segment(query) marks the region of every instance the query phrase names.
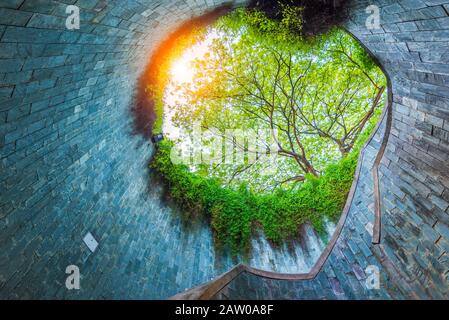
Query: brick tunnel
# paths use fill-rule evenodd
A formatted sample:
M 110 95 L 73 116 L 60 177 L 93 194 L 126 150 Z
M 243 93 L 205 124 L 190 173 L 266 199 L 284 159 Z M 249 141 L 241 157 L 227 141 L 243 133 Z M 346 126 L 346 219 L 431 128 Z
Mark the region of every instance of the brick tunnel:
M 0 211 L 0 298 L 5 299 L 112 299 L 164 299 L 207 282 L 232 269 L 233 264 L 217 267 L 210 233 L 204 228 L 186 230 L 164 205 L 155 185 L 149 184 L 148 163 L 154 149 L 149 139 L 134 130 L 133 107 L 139 94 L 139 79 L 155 47 L 181 23 L 217 8 L 230 1 L 212 0 L 129 0 L 0 0 L 0 146 L 1 150 Z M 245 269 L 218 286 L 209 297 L 224 299 L 246 298 L 303 299 L 443 299 L 449 296 L 449 0 L 351 1 L 350 14 L 345 26 L 377 59 L 390 79 L 390 106 L 359 161 L 359 171 L 352 199 L 338 237 L 312 278 L 281 280 Z M 375 182 L 372 173 L 379 151 L 385 148 L 377 167 L 380 196 L 380 240 L 374 244 L 372 240 L 375 227 Z M 69 265 L 78 265 L 81 276 L 81 290 L 67 290 L 65 284 Z M 380 8 L 381 28 L 369 31 L 365 25 L 368 5 L 376 5 Z M 81 17 L 80 30 L 66 29 L 67 7 L 70 3 L 79 7 Z M 366 287 L 368 266 L 374 266 L 380 271 L 380 288 Z M 90 232 L 98 242 L 98 248 L 92 253 L 82 240 Z M 244 0 L 232 4 L 244 5 Z

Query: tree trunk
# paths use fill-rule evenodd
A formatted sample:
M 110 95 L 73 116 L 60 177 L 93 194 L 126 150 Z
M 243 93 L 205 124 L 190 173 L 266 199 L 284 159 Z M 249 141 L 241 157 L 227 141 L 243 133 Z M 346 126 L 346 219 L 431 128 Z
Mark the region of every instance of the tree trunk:
M 303 163 L 307 171 L 307 173 L 309 173 L 317 177 L 318 177 L 318 173 L 307 159 L 303 159 Z
M 341 154 L 341 157 L 344 158 L 347 156 L 352 149 L 353 146 L 351 145 L 339 145 L 339 150 Z

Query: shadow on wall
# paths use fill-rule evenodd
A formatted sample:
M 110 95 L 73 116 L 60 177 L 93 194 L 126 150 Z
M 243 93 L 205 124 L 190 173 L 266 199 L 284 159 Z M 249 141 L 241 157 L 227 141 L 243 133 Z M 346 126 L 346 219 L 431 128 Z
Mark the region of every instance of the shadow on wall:
M 232 10 L 232 5 L 225 5 L 205 14 L 200 17 L 194 18 L 184 23 L 180 26 L 158 46 L 152 55 L 150 61 L 145 70 L 138 80 L 137 87 L 137 96 L 134 104 L 132 108 L 133 124 L 134 124 L 133 133 L 140 135 L 147 139 L 151 138 L 153 126 L 156 120 L 155 101 L 147 91 L 148 86 L 157 85 L 161 65 L 165 63 L 170 56 L 172 51 L 177 49 L 178 41 L 184 36 L 189 34 L 192 30 L 206 27 L 215 21 L 220 17 L 226 14 Z

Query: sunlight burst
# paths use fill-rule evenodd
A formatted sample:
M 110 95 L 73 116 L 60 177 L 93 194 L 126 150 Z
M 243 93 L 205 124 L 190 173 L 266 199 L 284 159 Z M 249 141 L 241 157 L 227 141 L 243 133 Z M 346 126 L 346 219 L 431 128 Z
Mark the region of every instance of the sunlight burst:
M 192 61 L 191 60 L 184 56 L 178 60 L 173 63 L 173 66 L 171 70 L 172 80 L 178 83 L 191 83 L 193 79 L 194 75 L 194 71 L 192 66 L 191 65 Z

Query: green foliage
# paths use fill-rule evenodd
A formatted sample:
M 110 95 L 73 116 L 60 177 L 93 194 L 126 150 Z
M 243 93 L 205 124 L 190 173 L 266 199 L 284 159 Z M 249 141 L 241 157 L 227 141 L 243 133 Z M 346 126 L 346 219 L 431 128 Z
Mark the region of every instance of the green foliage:
M 170 196 L 181 208 L 186 215 L 201 215 L 210 218 L 216 241 L 219 246 L 230 248 L 234 254 L 248 250 L 252 231 L 260 226 L 269 240 L 276 244 L 296 238 L 300 225 L 307 222 L 311 223 L 318 232 L 324 231 L 324 219 L 336 221 L 340 215 L 343 208 L 352 183 L 359 153 L 362 146 L 369 136 L 379 117 L 378 111 L 361 136 L 352 152 L 346 157 L 327 166 L 325 173 L 318 177 L 309 175 L 300 188 L 290 189 L 277 189 L 274 193 L 268 194 L 252 193 L 245 184 L 241 184 L 238 189 L 223 187 L 219 180 L 202 176 L 189 170 L 185 165 L 173 164 L 170 155 L 174 143 L 167 140 L 159 144 L 151 166 L 167 184 Z
M 265 41 L 269 40 L 279 42 L 293 43 L 301 40 L 301 33 L 303 26 L 303 21 L 302 16 L 303 12 L 303 8 L 296 6 L 284 4 L 279 4 L 279 8 L 278 19 L 270 19 L 264 12 L 254 9 L 250 10 L 238 9 L 229 15 L 222 18 L 219 24 L 237 30 L 243 27 L 245 28 L 247 32 Z
M 201 164 L 190 166 L 175 164 L 171 161 L 171 153 L 176 146 L 175 142 L 167 140 L 159 144 L 151 166 L 166 183 L 171 197 L 181 208 L 185 215 L 203 215 L 209 219 L 218 245 L 229 248 L 235 253 L 248 250 L 252 232 L 260 227 L 269 240 L 276 244 L 297 238 L 299 227 L 306 222 L 311 223 L 317 231 L 323 232 L 325 219 L 336 221 L 340 215 L 352 183 L 360 149 L 374 127 L 381 112 L 380 103 L 386 83 L 385 76 L 362 47 L 347 32 L 337 29 L 308 40 L 301 38 L 302 9 L 294 6 L 281 5 L 280 16 L 272 20 L 260 11 L 240 9 L 218 20 L 208 32 L 215 34 L 209 53 L 202 59 L 195 59 L 195 82 L 177 84 L 173 89 L 183 98 L 172 108 L 175 112 L 171 120 L 175 126 L 186 131 L 182 141 L 193 131 L 193 123 L 199 122 L 204 130 L 213 128 L 215 137 L 225 140 L 231 138 L 236 152 L 244 153 L 250 149 L 252 154 L 263 155 L 268 145 L 273 153 L 280 156 L 276 163 L 261 157 L 253 163 L 222 162 L 218 165 L 205 161 Z M 160 85 L 155 88 L 153 96 L 157 98 L 156 110 L 158 117 L 154 130 L 161 131 L 163 115 L 163 85 L 169 80 L 161 77 Z M 269 137 L 262 137 L 263 152 L 248 140 L 258 128 L 270 132 Z M 196 142 L 201 142 L 201 147 L 211 151 L 212 142 L 196 136 Z M 246 129 L 229 137 L 222 133 L 229 129 Z M 274 169 L 274 173 L 265 174 L 267 168 Z M 279 134 L 273 139 L 273 128 Z M 272 192 L 266 192 L 266 185 Z
M 172 107 L 174 111 L 173 124 L 186 132 L 190 131 L 193 122 L 200 122 L 202 127 L 216 129 L 214 135 L 225 139 L 250 140 L 255 134 L 237 133 L 232 136 L 226 135 L 226 130 L 235 129 L 271 131 L 271 126 L 276 132 L 276 151 L 280 151 L 283 156 L 276 160 L 276 165 L 267 157 L 252 164 L 226 163 L 215 166 L 208 165 L 199 167 L 205 175 L 220 178 L 223 184 L 236 185 L 246 181 L 252 189 L 261 192 L 292 183 L 289 178 L 310 173 L 320 174 L 328 164 L 344 156 L 352 149 L 357 138 L 378 106 L 374 104 L 378 95 L 384 93 L 385 77 L 362 47 L 345 31 L 336 29 L 310 40 L 285 41 L 284 33 L 295 37 L 285 24 L 289 23 L 268 19 L 262 12 L 239 10 L 221 19 L 211 29 L 216 35 L 210 47 L 210 55 L 195 60 L 196 77 L 194 83 L 180 83 L 175 90 L 182 98 L 182 102 Z M 267 145 L 272 145 L 274 137 L 267 135 L 261 139 Z M 285 16 L 292 17 L 291 8 L 285 6 Z M 256 146 L 252 142 L 252 153 L 258 152 Z
M 216 235 L 218 242 L 224 245 L 230 245 L 236 251 L 241 249 L 247 246 L 251 230 L 251 219 L 254 214 L 254 203 L 255 197 L 243 188 L 237 191 L 225 188 L 215 179 L 205 178 L 189 171 L 188 167 L 184 165 L 176 165 L 172 163 L 170 155 L 173 143 L 169 141 L 163 141 L 158 145 L 157 152 L 150 166 L 164 179 L 168 186 L 170 195 L 175 202 L 183 209 L 186 214 L 204 214 L 212 219 L 212 225 Z
M 154 134 L 158 134 L 162 132 L 164 112 L 164 108 L 163 95 L 164 95 L 163 90 L 158 89 L 156 85 L 148 85 L 146 88 L 146 93 L 148 97 L 151 97 L 151 100 L 153 104 L 153 109 L 155 114 L 155 118 L 154 122 L 152 126 L 152 133 Z

